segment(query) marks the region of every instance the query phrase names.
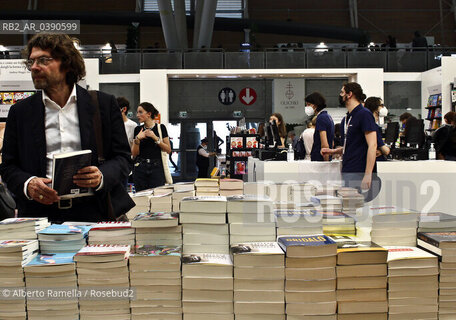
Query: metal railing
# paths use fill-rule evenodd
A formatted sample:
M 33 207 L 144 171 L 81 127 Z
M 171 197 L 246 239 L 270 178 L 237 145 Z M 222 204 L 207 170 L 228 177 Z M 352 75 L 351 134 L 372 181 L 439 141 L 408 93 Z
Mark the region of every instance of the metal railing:
M 84 58 L 98 58 L 100 62 L 100 74 L 109 74 L 138 73 L 140 69 L 255 69 L 320 68 L 382 68 L 387 72 L 422 72 L 440 66 L 442 56 L 456 55 L 456 48 L 450 47 L 404 48 L 332 48 L 317 48 L 273 48 L 260 51 L 240 52 L 228 52 L 222 49 L 207 49 L 180 51 L 163 49 L 117 50 L 112 52 L 108 50 L 80 50 Z M 21 58 L 20 52 L 14 51 L 5 53 L 0 51 L 0 59 L 16 59 Z

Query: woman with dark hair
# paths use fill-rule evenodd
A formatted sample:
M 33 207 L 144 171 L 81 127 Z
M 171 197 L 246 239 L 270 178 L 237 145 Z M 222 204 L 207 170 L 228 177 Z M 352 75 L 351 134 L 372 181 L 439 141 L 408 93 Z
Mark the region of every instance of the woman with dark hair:
M 156 124 L 154 120 L 159 113 L 157 109 L 152 104 L 147 102 L 142 102 L 137 109 L 137 118 L 142 125 L 136 127 L 134 133 L 135 138 L 132 148 L 132 156 L 135 157 L 135 162 L 133 174 L 133 180 L 135 185 L 136 191 L 138 191 L 164 185 L 166 183 L 172 183 L 167 162 L 167 157 L 171 152 L 171 147 L 166 127 L 161 124 Z M 163 151 L 165 156 L 163 158 Z
M 285 140 L 287 136 L 286 127 L 285 123 L 281 114 L 279 113 L 274 113 L 270 116 L 270 120 L 271 124 L 274 120 L 276 124 L 277 125 L 279 134 L 281 141 L 281 145 L 277 146 L 284 149 L 285 145 Z
M 316 120 L 315 129 L 311 154 L 311 161 L 330 161 L 331 159 L 330 155 L 321 156 L 321 148 L 333 148 L 333 143 L 335 130 L 334 127 L 334 123 L 330 115 L 323 109 L 326 108 L 326 102 L 324 97 L 319 92 L 313 92 L 305 98 L 306 105 L 305 110 L 306 114 L 310 117 L 316 115 Z
M 386 157 L 390 152 L 390 148 L 383 143 L 381 127 L 378 124 L 380 117 L 384 117 L 387 116 L 388 112 L 387 108 L 385 107 L 381 98 L 375 97 L 369 97 L 365 102 L 365 108 L 369 109 L 372 113 L 374 117 L 377 124 L 377 142 L 376 161 L 386 161 Z

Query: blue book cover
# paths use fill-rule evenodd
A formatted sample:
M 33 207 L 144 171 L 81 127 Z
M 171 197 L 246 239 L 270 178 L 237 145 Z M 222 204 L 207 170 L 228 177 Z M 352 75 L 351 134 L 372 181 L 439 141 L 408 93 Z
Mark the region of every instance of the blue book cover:
M 76 253 L 77 252 L 72 252 L 70 253 L 56 253 L 44 254 L 40 254 L 36 257 L 29 263 L 28 262 L 27 266 L 53 265 L 62 264 L 69 264 L 74 263 L 73 258 Z
M 57 235 L 64 235 L 81 234 L 83 238 L 87 237 L 89 231 L 91 227 L 92 226 L 78 226 L 66 225 L 52 224 L 52 225 L 38 232 L 38 234 Z
M 325 235 L 310 235 L 308 236 L 286 236 L 278 238 L 278 243 L 282 248 L 282 249 L 286 251 L 287 247 L 294 247 L 298 246 L 305 247 L 312 247 L 330 245 L 337 243 Z

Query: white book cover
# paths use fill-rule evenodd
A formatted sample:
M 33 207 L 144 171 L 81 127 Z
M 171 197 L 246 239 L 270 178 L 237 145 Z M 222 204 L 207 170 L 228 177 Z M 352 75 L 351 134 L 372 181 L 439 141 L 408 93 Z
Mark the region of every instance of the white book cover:
M 388 250 L 388 262 L 397 260 L 414 259 L 429 259 L 436 258 L 435 255 L 416 247 L 398 246 L 384 246 L 384 248 Z
M 231 251 L 233 254 L 254 255 L 283 255 L 284 253 L 280 246 L 279 246 L 277 242 L 249 242 L 243 243 L 235 244 L 231 246 Z
M 197 264 L 212 265 L 229 266 L 233 264 L 230 254 L 207 253 L 197 253 L 189 255 L 182 255 L 182 263 L 187 264 Z

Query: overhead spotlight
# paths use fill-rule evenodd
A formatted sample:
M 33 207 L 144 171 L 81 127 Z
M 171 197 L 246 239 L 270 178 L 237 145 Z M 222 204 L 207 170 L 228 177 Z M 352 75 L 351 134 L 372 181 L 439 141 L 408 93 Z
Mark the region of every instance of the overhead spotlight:
M 406 110 L 408 111 L 412 111 L 412 108 L 411 107 L 407 107 Z
M 5 46 L 1 45 L 0 46 L 0 51 L 7 51 L 8 50 Z
M 374 42 L 370 42 L 369 45 L 370 46 L 375 46 L 375 43 Z
M 323 42 L 319 42 L 321 43 L 316 46 L 317 49 L 314 50 L 315 53 L 321 53 L 329 51 L 328 50 L 328 46 Z

